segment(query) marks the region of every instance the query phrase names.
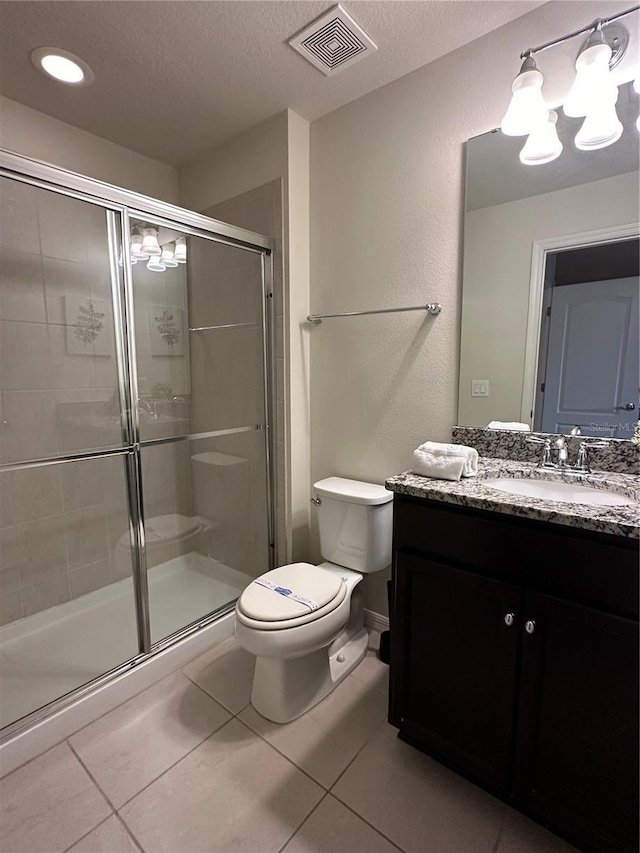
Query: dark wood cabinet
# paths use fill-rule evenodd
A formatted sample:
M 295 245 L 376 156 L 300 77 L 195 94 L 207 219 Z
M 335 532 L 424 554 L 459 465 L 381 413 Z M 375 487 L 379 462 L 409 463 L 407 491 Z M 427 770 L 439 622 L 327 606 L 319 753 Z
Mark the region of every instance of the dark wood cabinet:
M 613 853 L 627 853 L 638 849 L 638 543 L 551 525 L 396 495 L 394 503 L 394 542 L 390 721 L 400 729 L 400 736 L 452 766 L 585 849 Z
M 402 694 L 398 704 L 402 716 L 397 722 L 407 735 L 418 739 L 455 763 L 462 765 L 489 783 L 507 789 L 512 743 L 518 645 L 516 623 L 524 595 L 518 587 L 413 556 L 399 554 L 396 564 L 397 592 L 404 614 L 404 630 L 397 638 L 403 663 Z
M 525 610 L 532 632 L 523 636 L 514 793 L 523 803 L 557 823 L 577 831 L 593 846 L 606 851 L 627 850 L 637 847 L 638 771 L 638 625 L 630 620 L 541 594 L 527 593 Z

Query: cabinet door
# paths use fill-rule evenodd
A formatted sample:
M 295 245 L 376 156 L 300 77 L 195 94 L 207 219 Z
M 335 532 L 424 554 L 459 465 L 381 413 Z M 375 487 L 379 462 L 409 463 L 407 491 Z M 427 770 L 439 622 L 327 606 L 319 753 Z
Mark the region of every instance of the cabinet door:
M 390 721 L 401 729 L 402 733 L 424 746 L 436 755 L 480 779 L 504 790 L 508 786 L 511 755 L 517 656 L 521 625 L 522 591 L 517 587 L 424 559 L 397 552 L 395 566 L 395 586 L 391 678 L 392 692 Z
M 524 633 L 515 782 L 514 790 L 519 799 L 542 816 L 575 833 L 593 848 L 609 851 L 637 850 L 638 828 L 638 623 L 540 594 L 528 593 L 525 611 L 531 633 Z

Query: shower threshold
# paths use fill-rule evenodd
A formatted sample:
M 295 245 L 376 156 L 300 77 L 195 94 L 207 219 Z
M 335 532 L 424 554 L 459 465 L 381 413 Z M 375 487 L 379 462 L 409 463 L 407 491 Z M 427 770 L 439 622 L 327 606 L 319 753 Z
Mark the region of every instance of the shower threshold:
M 0 728 L 5 726 L 92 680 L 136 655 L 138 651 L 132 578 L 126 578 L 73 600 L 32 615 L 0 628 Z M 148 570 L 152 641 L 156 642 L 235 600 L 253 577 L 192 551 Z

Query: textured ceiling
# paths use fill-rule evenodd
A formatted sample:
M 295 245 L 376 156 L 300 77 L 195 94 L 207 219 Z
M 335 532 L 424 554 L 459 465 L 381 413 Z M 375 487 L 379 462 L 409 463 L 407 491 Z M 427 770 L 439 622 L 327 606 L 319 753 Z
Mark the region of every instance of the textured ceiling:
M 310 121 L 374 90 L 542 5 L 541 0 L 417 0 L 345 0 L 343 6 L 378 44 L 378 52 L 332 78 L 328 79 L 289 47 L 287 40 L 334 3 L 315 0 L 226 0 L 167 0 L 158 3 L 135 0 L 77 0 L 73 2 L 18 0 L 0 1 L 0 91 L 7 97 L 107 139 L 176 166 L 289 107 Z M 87 61 L 95 73 L 95 82 L 87 88 L 69 88 L 46 78 L 32 67 L 28 56 L 33 48 L 41 45 L 65 48 Z

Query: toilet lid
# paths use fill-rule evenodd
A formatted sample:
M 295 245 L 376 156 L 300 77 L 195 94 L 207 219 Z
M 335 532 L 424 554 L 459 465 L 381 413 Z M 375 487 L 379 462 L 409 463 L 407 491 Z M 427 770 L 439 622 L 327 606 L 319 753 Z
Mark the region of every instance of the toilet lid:
M 335 600 L 337 606 L 343 599 L 343 583 L 340 577 L 316 566 L 305 563 L 295 563 L 272 570 L 257 578 L 246 587 L 239 598 L 238 607 L 244 615 L 257 621 L 268 622 L 284 621 L 308 615 L 322 608 L 323 615 L 331 609 L 328 605 Z

